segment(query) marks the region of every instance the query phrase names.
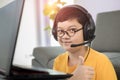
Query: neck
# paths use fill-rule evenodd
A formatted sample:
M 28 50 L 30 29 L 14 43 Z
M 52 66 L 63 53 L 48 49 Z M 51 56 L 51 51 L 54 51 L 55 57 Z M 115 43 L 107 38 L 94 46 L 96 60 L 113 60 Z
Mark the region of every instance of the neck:
M 84 46 L 81 46 L 83 47 L 76 49 L 74 52 L 74 50 L 71 52 L 69 52 L 69 57 L 72 58 L 78 58 L 80 56 L 84 57 L 86 52 L 87 52 L 88 47 Z
M 86 52 L 87 52 L 87 48 L 89 47 L 83 46 L 82 47 L 75 51 L 71 52 L 69 52 L 69 65 L 76 65 L 77 64 L 79 60 L 79 56 L 80 56 L 84 57 Z

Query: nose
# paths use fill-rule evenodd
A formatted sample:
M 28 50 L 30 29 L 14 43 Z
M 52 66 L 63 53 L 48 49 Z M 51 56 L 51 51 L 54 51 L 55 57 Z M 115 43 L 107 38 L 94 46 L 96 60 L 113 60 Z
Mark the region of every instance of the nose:
M 62 38 L 70 38 L 69 34 L 67 33 L 69 32 L 65 32 Z

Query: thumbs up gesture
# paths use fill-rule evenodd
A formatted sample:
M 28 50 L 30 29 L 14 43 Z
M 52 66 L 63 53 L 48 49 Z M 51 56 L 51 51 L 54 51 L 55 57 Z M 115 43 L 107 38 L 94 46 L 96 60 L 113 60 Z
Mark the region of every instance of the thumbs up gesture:
M 74 72 L 73 71 L 73 76 L 68 80 L 92 80 L 94 73 L 94 69 L 92 67 L 83 65 L 84 61 L 84 58 L 81 56 L 79 56 L 79 62 L 78 66 Z

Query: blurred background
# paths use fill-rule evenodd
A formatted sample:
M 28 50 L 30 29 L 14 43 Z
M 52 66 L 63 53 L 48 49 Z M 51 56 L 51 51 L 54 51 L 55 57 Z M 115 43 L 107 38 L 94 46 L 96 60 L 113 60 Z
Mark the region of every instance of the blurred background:
M 102 12 L 113 11 L 120 10 L 120 0 L 25 0 L 25 1 L 22 18 L 20 25 L 20 28 L 17 43 L 16 47 L 14 60 L 14 64 L 31 65 L 31 59 L 35 57 L 32 56 L 33 50 L 34 48 L 40 46 L 59 46 L 58 42 L 54 40 L 53 36 L 51 34 L 51 30 L 55 15 L 56 15 L 57 11 L 61 8 L 66 5 L 73 4 L 78 4 L 86 8 L 91 15 L 92 15 L 95 22 L 96 22 L 96 18 L 97 14 Z M 2 6 L 6 6 L 1 2 L 0 0 L 0 5 Z M 2 0 L 5 1 L 7 1 L 6 0 Z M 9 1 L 11 2 L 13 0 Z M 7 2 L 6 5 L 8 4 Z M 10 0 L 7 0 L 8 1 Z

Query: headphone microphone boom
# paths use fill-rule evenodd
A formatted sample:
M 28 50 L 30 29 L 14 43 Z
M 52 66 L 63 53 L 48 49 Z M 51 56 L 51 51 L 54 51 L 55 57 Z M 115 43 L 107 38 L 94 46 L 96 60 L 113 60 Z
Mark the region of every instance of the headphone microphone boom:
M 85 42 L 78 44 L 72 44 L 71 47 L 76 47 L 84 45 L 90 43 L 92 41 L 85 41 Z
M 82 43 L 78 44 L 71 44 L 71 47 L 76 47 L 84 45 L 92 42 L 92 40 L 96 37 L 94 36 L 93 38 L 86 41 Z

